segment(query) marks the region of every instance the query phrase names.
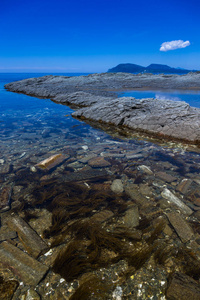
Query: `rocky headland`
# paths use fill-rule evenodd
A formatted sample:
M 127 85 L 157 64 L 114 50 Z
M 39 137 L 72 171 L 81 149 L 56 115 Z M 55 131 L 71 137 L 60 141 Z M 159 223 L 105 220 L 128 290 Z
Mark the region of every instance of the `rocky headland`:
M 170 101 L 154 99 L 137 99 L 130 97 L 117 98 L 117 91 L 136 89 L 196 90 L 200 90 L 200 73 L 195 72 L 184 75 L 170 75 L 158 74 L 160 75 L 146 74 L 110 73 L 94 74 L 83 76 L 74 77 L 56 76 L 51 75 L 38 78 L 33 78 L 10 83 L 4 86 L 7 90 L 43 98 L 50 98 L 54 101 L 72 106 L 76 109 L 72 116 L 86 120 L 90 120 L 101 123 L 121 127 L 128 128 L 134 131 L 145 133 L 161 138 L 168 138 L 200 144 L 200 109 L 191 107 L 186 103 L 182 101 Z

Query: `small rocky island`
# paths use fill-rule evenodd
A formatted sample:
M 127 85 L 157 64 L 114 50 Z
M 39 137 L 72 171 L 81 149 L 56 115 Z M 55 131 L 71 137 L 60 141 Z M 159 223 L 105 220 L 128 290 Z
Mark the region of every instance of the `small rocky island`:
M 38 78 L 33 78 L 7 84 L 5 88 L 11 91 L 44 98 L 50 98 L 54 101 L 72 106 L 77 110 L 71 115 L 86 120 L 90 120 L 101 123 L 130 129 L 134 131 L 153 135 L 159 138 L 168 138 L 192 143 L 200 145 L 200 109 L 191 107 L 186 103 L 182 101 L 170 101 L 154 99 L 137 99 L 130 97 L 117 98 L 117 91 L 136 89 L 164 89 L 169 90 L 173 89 L 184 90 L 200 90 L 200 72 L 192 72 L 185 75 L 172 75 L 158 74 L 160 75 L 146 74 L 110 73 L 94 74 L 83 76 L 74 77 L 56 76 L 46 76 Z

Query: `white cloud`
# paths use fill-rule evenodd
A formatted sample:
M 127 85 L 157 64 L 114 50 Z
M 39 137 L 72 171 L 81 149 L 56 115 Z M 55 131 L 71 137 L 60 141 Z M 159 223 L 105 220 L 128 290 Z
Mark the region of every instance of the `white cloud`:
M 171 50 L 179 49 L 180 48 L 184 48 L 190 45 L 190 42 L 189 41 L 185 41 L 185 42 L 182 40 L 173 40 L 175 41 L 166 42 L 162 43 L 160 49 L 160 51 L 164 51 L 165 52 Z

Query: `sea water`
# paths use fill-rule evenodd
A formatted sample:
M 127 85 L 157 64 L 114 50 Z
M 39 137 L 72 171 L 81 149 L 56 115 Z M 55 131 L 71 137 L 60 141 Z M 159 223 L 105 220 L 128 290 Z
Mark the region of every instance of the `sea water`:
M 72 118 L 71 113 L 74 111 L 66 105 L 57 104 L 48 99 L 40 99 L 17 93 L 7 91 L 4 87 L 5 84 L 11 82 L 33 77 L 40 77 L 48 74 L 36 73 L 0 73 L 0 134 L 1 144 L 0 148 L 2 159 L 6 159 L 6 157 L 12 153 L 22 153 L 26 152 L 27 155 L 32 152 L 36 153 L 42 151 L 47 153 L 53 149 L 62 149 L 63 146 L 74 144 L 81 146 L 85 143 L 91 144 L 101 142 L 106 140 L 112 143 L 116 139 L 103 131 L 92 127 L 84 122 Z M 184 101 L 195 107 L 200 107 L 200 94 L 197 92 L 170 92 L 170 93 L 155 91 L 129 91 L 127 92 L 119 93 L 119 97 L 126 96 L 132 96 L 136 98 L 152 97 L 159 99 L 166 99 Z M 65 74 L 61 73 L 56 75 L 76 76 L 89 74 Z M 139 142 L 133 138 L 128 140 L 128 143 L 136 144 Z M 141 149 L 148 142 L 140 140 Z M 125 139 L 119 141 L 125 144 Z
M 135 241 L 130 240 L 123 234 L 123 239 L 118 235 L 114 240 L 116 247 L 114 257 L 118 256 L 117 252 L 125 253 L 122 240 L 126 242 L 129 248 L 132 244 L 133 256 L 137 248 L 139 255 L 139 261 L 143 261 L 142 252 L 145 248 L 150 252 L 152 244 L 147 249 L 147 242 L 143 248 L 143 236 L 148 238 L 154 235 L 157 240 L 159 233 L 152 234 L 152 224 L 160 226 L 160 220 L 166 219 L 165 212 L 175 209 L 180 210 L 161 196 L 174 194 L 188 206 L 188 210 L 198 213 L 200 206 L 199 198 L 200 176 L 200 155 L 197 151 L 186 151 L 183 145 L 169 144 L 157 144 L 143 138 L 114 136 L 83 122 L 71 117 L 72 110 L 68 106 L 57 104 L 48 99 L 40 99 L 21 94 L 9 92 L 4 89 L 4 84 L 17 80 L 33 77 L 39 77 L 47 74 L 0 74 L 0 211 L 1 225 L 10 232 L 3 221 L 6 215 L 13 217 L 12 211 L 18 213 L 49 245 L 54 242 L 49 252 L 40 256 L 39 260 L 51 265 L 57 253 L 69 245 L 70 241 L 65 235 L 67 226 L 78 220 L 75 224 L 84 225 L 86 237 L 90 240 L 88 233 L 94 225 L 89 221 L 96 217 L 96 221 L 103 223 L 105 237 L 101 243 L 102 225 L 95 225 L 97 237 L 98 254 L 94 261 L 94 249 L 83 236 L 82 241 L 79 235 L 73 239 L 78 238 L 77 249 L 79 263 L 73 263 L 74 259 L 68 261 L 64 275 L 61 269 L 53 270 L 62 275 L 56 275 L 51 271 L 34 289 L 44 298 L 58 299 L 62 294 L 68 297 L 77 289 L 77 281 L 83 273 L 86 280 L 88 273 L 91 277 L 91 270 L 97 272 L 98 277 L 108 281 L 109 296 L 101 299 L 109 299 L 114 295 L 132 293 L 132 298 L 136 299 L 139 292 L 138 287 L 142 286 L 143 299 L 164 297 L 168 275 L 164 266 L 152 267 L 151 263 L 146 267 L 138 266 L 136 257 L 133 261 L 140 270 L 133 274 L 133 265 L 128 269 L 124 258 L 117 264 L 113 264 L 113 227 L 114 228 L 132 220 L 141 221 L 141 240 L 134 246 Z M 167 232 L 166 237 L 161 245 L 164 235 L 157 245 L 164 247 L 167 245 L 176 250 L 180 241 L 174 230 L 169 228 L 170 240 Z M 55 155 L 62 155 L 65 159 L 50 169 L 38 169 L 38 163 Z M 18 287 L 14 298 L 19 300 L 30 287 L 25 278 L 24 283 Z M 9 274 L 6 266 L 1 268 L 0 274 L 5 281 L 15 278 L 12 273 L 13 267 L 11 263 Z M 134 94 L 126 94 L 137 98 L 141 97 L 154 97 L 150 92 L 134 92 Z M 124 270 L 133 276 L 122 282 L 116 282 Z M 186 196 L 181 194 L 180 182 L 189 184 L 181 188 L 186 190 Z M 15 239 L 13 244 L 22 249 L 22 244 L 13 235 Z M 93 257 L 94 264 L 88 269 L 91 263 L 88 259 L 88 254 Z M 107 267 L 101 269 L 102 259 L 106 259 Z M 174 270 L 180 258 L 170 268 Z M 130 194 L 121 193 L 128 188 Z M 55 233 L 52 224 L 53 220 L 56 224 Z M 130 210 L 125 211 L 126 205 L 130 205 Z M 30 280 L 37 280 L 38 275 L 35 271 L 36 276 Z M 194 96 L 187 94 L 189 101 Z M 19 264 L 19 275 L 23 264 Z M 102 256 L 98 255 L 102 246 Z M 73 274 L 70 278 L 66 278 L 67 274 Z M 181 99 L 183 94 L 175 95 Z M 78 264 L 81 269 L 76 273 Z M 64 239 L 59 241 L 56 237 L 60 237 Z M 30 247 L 26 241 L 23 245 Z M 144 253 L 146 259 L 148 264 L 148 256 Z M 108 251 L 103 247 L 107 245 Z M 126 257 L 130 256 L 129 250 Z M 124 225 L 129 226 L 129 222 Z

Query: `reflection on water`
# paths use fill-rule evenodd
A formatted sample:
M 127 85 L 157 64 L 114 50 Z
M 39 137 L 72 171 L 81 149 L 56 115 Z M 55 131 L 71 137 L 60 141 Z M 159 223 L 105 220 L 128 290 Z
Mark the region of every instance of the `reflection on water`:
M 42 299 L 124 299 L 145 299 L 150 298 L 165 299 L 170 277 L 174 275 L 174 269 L 179 271 L 195 280 L 200 280 L 199 248 L 200 220 L 200 156 L 198 152 L 187 151 L 181 146 L 158 145 L 144 140 L 112 137 L 103 131 L 94 128 L 71 117 L 72 110 L 66 106 L 56 104 L 50 101 L 8 92 L 3 89 L 3 84 L 30 76 L 22 74 L 1 75 L 0 104 L 0 219 L 0 260 L 7 263 L 0 267 L 0 290 L 0 298 L 6 299 L 5 292 L 14 294 L 13 299 L 21 299 L 27 294 L 31 284 Z M 144 92 L 142 97 L 152 97 L 151 93 Z

